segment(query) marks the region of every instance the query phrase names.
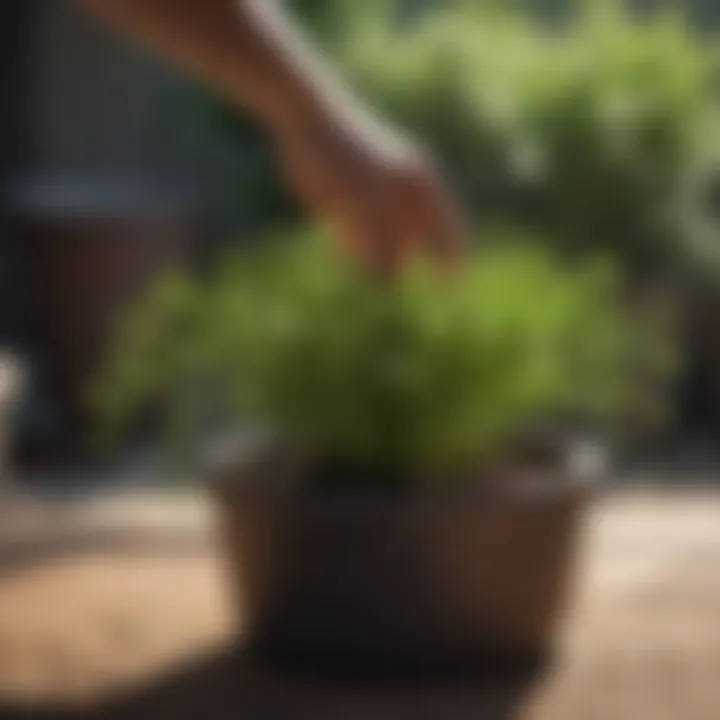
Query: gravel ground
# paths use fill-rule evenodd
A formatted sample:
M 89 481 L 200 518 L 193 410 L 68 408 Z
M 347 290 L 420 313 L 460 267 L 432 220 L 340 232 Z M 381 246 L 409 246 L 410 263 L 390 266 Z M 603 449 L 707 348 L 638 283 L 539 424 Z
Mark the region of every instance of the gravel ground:
M 231 651 L 233 623 L 211 534 L 210 511 L 201 498 L 188 494 L 137 494 L 0 508 L 0 718 L 202 718 L 382 720 L 474 718 L 548 720 L 716 720 L 720 717 L 720 491 L 667 491 L 618 492 L 600 503 L 587 522 L 579 593 L 567 623 L 562 655 L 556 668 L 530 686 L 457 679 L 454 683 L 332 683 L 279 675 L 248 666 Z

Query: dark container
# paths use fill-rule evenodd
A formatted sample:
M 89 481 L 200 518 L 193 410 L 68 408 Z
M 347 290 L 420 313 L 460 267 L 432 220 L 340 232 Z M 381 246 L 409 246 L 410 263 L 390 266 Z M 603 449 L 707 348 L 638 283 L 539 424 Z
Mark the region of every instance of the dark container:
M 526 665 L 551 659 L 557 627 L 572 581 L 579 526 L 591 492 L 588 482 L 561 477 L 545 478 L 540 486 L 460 493 L 445 492 L 414 496 L 340 493 L 335 496 L 279 490 L 274 484 L 287 470 L 281 463 L 249 464 L 225 472 L 215 487 L 223 539 L 245 641 L 251 649 L 275 658 L 334 664 L 349 662 L 431 666 L 480 662 Z
M 196 250 L 196 220 L 189 211 L 139 185 L 103 187 L 100 183 L 58 183 L 26 189 L 17 199 L 19 232 L 25 255 L 25 273 L 35 349 L 42 369 L 43 392 L 55 418 L 55 430 L 33 452 L 83 457 L 91 444 L 90 433 L 94 419 L 87 402 L 88 385 L 103 362 L 119 313 L 126 304 L 140 297 L 156 279 L 168 271 L 189 268 Z

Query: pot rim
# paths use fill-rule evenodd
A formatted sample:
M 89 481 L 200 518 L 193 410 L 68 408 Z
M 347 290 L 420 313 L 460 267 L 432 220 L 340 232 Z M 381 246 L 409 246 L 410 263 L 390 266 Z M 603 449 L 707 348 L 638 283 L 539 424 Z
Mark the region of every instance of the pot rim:
M 560 502 L 572 497 L 593 495 L 609 472 L 606 459 L 590 471 L 574 471 L 571 467 L 529 468 L 528 474 L 510 471 L 502 476 L 479 478 L 478 482 L 419 484 L 410 492 L 386 492 L 376 487 L 360 487 L 334 492 L 307 489 L 302 483 L 305 466 L 303 459 L 286 448 L 275 437 L 257 436 L 245 437 L 240 444 L 236 439 L 208 454 L 204 466 L 204 473 L 213 492 L 221 497 L 239 496 L 289 505 L 318 509 L 341 509 L 349 505 L 370 510 L 392 509 L 398 506 L 417 509 L 461 506 L 469 503 L 489 505 L 542 505 Z

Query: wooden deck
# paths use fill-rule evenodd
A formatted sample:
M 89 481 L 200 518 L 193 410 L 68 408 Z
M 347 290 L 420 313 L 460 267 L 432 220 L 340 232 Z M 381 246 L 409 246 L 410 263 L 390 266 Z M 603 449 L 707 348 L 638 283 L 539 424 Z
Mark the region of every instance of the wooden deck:
M 598 504 L 583 536 L 580 581 L 557 667 L 530 686 L 479 678 L 430 681 L 342 681 L 274 674 L 242 662 L 232 645 L 233 625 L 211 532 L 210 513 L 201 498 L 187 495 L 128 495 L 0 512 L 0 718 L 207 718 L 367 720 L 525 718 L 532 720 L 718 720 L 720 716 L 720 491 L 632 492 L 616 493 Z

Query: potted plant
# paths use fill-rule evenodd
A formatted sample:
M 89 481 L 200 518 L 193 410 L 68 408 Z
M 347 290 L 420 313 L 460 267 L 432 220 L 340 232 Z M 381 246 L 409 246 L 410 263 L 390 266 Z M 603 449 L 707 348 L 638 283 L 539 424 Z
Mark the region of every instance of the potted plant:
M 606 427 L 644 398 L 636 397 L 628 368 L 659 360 L 658 344 L 615 309 L 612 271 L 604 262 L 566 268 L 538 246 L 507 243 L 476 258 L 450 283 L 419 261 L 394 283 L 383 283 L 360 272 L 321 243 L 305 240 L 225 260 L 214 279 L 197 282 L 169 277 L 127 319 L 96 397 L 108 420 L 121 423 L 148 398 L 162 395 L 176 402 L 173 426 L 183 448 L 200 445 L 209 437 L 250 417 L 258 431 L 212 455 L 211 472 L 227 553 L 248 642 L 258 649 L 305 658 L 361 659 L 418 663 L 476 658 L 534 659 L 548 655 L 571 571 L 579 525 L 598 466 L 596 454 L 569 452 L 574 429 Z

